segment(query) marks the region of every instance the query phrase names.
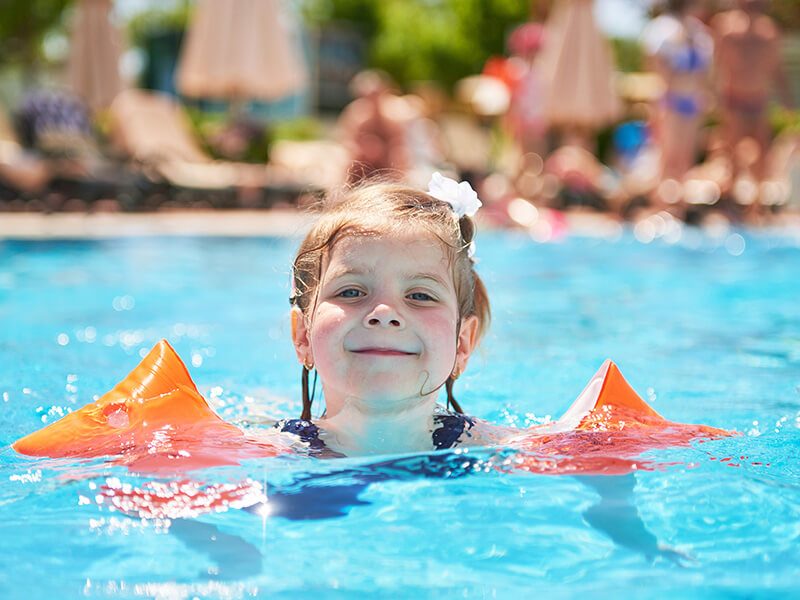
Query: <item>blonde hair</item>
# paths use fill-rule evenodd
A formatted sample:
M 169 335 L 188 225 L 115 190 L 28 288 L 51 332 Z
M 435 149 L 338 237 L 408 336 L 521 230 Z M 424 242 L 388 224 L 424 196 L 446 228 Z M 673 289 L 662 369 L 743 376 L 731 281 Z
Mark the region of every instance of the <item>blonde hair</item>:
M 465 216 L 457 219 L 450 205 L 424 192 L 396 183 L 366 183 L 332 197 L 323 202 L 321 215 L 302 241 L 293 263 L 293 288 L 290 302 L 301 310 L 306 319 L 310 319 L 314 309 L 321 280 L 324 260 L 338 240 L 350 235 L 403 234 L 415 231 L 428 232 L 440 241 L 450 261 L 458 308 L 459 326 L 462 318 L 474 316 L 478 319 L 478 341 L 490 323 L 491 313 L 487 291 L 475 268 L 468 251 L 476 231 L 472 218 Z M 303 419 L 310 419 L 310 402 L 307 392 L 308 369 L 303 366 Z M 447 379 L 448 402 L 460 413 L 461 408 L 452 396 L 452 379 Z

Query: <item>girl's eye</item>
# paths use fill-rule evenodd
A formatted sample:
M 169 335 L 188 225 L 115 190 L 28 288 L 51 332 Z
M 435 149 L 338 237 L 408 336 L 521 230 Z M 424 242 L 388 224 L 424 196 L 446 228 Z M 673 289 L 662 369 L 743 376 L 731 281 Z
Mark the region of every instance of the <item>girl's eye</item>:
M 339 297 L 349 299 L 361 297 L 364 293 L 362 291 L 355 288 L 348 288 L 341 291 L 336 295 Z
M 436 300 L 432 296 L 424 292 L 411 292 L 407 297 L 412 300 L 422 302 L 429 302 Z

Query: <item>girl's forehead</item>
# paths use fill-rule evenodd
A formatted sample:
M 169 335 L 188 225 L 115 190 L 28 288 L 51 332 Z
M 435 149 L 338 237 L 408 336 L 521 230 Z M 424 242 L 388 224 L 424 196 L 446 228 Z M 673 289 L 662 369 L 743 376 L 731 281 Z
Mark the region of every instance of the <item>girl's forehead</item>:
M 449 258 L 442 242 L 433 233 L 363 233 L 347 235 L 336 241 L 329 250 L 322 266 L 328 279 L 327 271 L 333 267 L 332 271 L 347 270 L 359 270 L 366 271 L 392 269 L 412 270 L 416 269 L 435 270 L 445 274 L 449 273 Z

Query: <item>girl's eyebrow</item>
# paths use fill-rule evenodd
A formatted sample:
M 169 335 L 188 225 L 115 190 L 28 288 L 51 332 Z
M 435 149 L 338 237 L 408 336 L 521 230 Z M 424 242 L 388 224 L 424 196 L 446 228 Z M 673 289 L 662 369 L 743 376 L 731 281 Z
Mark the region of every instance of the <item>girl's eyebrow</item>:
M 347 276 L 360 276 L 371 273 L 371 269 L 355 266 L 350 266 L 346 265 L 344 266 L 338 266 L 328 271 L 326 279 L 332 281 Z
M 444 280 L 438 275 L 434 273 L 429 273 L 417 273 L 407 276 L 407 279 L 412 280 L 429 280 L 438 285 L 446 289 L 449 288 L 448 287 Z
M 344 277 L 369 275 L 373 273 L 374 269 L 366 267 L 354 265 L 339 265 L 329 270 L 325 278 L 328 283 Z M 447 289 L 448 285 L 440 275 L 432 272 L 421 272 L 417 273 L 413 272 L 400 276 L 407 281 L 414 281 L 425 280 Z

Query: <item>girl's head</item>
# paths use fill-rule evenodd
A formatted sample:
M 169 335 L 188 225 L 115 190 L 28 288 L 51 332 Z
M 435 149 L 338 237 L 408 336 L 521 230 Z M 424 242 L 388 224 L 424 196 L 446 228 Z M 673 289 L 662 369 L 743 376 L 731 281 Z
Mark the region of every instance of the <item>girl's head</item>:
M 452 384 L 466 366 L 468 358 L 489 323 L 490 311 L 485 287 L 475 271 L 470 253 L 475 229 L 470 216 L 457 217 L 451 205 L 426 193 L 397 184 L 373 183 L 350 190 L 328 201 L 320 217 L 304 239 L 294 260 L 292 304 L 292 334 L 299 361 L 303 363 L 304 393 L 303 419 L 309 419 L 311 403 L 307 393 L 308 370 L 316 368 L 322 381 L 328 415 L 332 416 L 351 400 L 372 411 L 393 410 L 416 400 L 423 401 L 445 384 L 449 400 L 460 411 L 451 394 Z

